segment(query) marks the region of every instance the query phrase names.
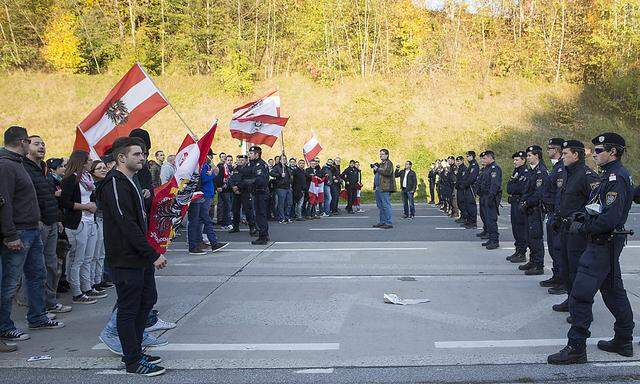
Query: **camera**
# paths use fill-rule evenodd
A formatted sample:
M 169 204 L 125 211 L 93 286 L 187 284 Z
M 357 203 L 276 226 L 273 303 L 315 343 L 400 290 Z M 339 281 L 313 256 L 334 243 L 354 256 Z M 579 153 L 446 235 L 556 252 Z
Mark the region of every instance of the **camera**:
M 372 163 L 374 164 L 370 164 L 370 166 L 372 169 L 375 168 L 379 168 L 380 164 L 379 166 L 379 163 Z

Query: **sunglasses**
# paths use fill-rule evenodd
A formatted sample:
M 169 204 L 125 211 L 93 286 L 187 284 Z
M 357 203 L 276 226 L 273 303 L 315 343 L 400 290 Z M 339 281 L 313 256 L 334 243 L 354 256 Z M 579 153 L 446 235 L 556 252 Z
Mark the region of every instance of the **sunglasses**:
M 595 155 L 596 154 L 600 154 L 606 151 L 606 149 L 602 147 L 598 147 L 594 148 Z

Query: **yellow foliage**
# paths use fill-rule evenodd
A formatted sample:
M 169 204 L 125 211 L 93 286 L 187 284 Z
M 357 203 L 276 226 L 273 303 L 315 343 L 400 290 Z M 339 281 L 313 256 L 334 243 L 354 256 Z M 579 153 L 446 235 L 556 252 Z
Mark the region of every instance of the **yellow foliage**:
M 43 50 L 43 56 L 50 65 L 56 70 L 68 72 L 77 72 L 85 64 L 80 52 L 80 47 L 81 41 L 75 34 L 77 20 L 70 12 L 61 12 L 52 18 L 46 28 L 44 37 L 45 43 Z

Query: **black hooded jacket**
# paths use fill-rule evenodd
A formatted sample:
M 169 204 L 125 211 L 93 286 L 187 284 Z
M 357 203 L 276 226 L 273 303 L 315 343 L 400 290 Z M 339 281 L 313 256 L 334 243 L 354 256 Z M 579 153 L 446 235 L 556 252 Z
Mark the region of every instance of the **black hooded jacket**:
M 133 181 L 117 169 L 113 169 L 107 175 L 97 191 L 98 200 L 103 211 L 104 227 L 104 238 L 106 259 L 110 266 L 116 268 L 143 268 L 150 267 L 159 256 L 146 240 L 147 224 L 147 219 L 142 196 Z
M 43 162 L 39 165 L 34 162 L 27 157 L 23 157 L 23 164 L 33 183 L 36 192 L 38 205 L 40 210 L 40 220 L 46 225 L 51 225 L 59 221 L 59 213 L 58 202 L 55 196 L 55 187 L 51 181 L 50 178 L 45 175 L 46 164 Z

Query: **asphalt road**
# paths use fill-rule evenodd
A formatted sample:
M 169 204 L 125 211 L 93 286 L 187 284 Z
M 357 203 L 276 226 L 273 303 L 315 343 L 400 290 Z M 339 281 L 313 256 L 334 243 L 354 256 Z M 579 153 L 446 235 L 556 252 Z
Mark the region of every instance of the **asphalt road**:
M 219 231 L 220 240 L 232 242 L 224 251 L 204 256 L 189 256 L 184 243 L 176 242 L 168 253 L 169 267 L 157 274 L 160 318 L 178 322 L 178 327 L 161 335 L 171 343 L 151 352 L 163 357 L 170 373 L 153 381 L 172 383 L 326 383 L 511 382 L 620 382 L 640 378 L 640 360 L 604 353 L 593 346 L 598 339 L 612 336 L 613 319 L 598 296 L 594 305 L 593 339 L 588 349 L 590 364 L 560 368 L 545 364 L 547 355 L 563 347 L 568 327 L 564 314 L 552 312 L 550 306 L 565 298 L 549 295 L 537 283 L 550 275 L 527 277 L 503 259 L 514 251 L 506 206 L 500 215 L 501 249 L 489 251 L 480 246 L 474 231 L 461 229 L 434 207 L 419 206 L 415 221 L 400 220 L 401 207 L 394 207 L 395 229 L 383 230 L 370 228 L 377 220 L 376 208 L 368 206 L 364 214 L 340 216 L 292 224 L 271 223 L 271 243 L 265 246 L 251 246 L 248 231 L 232 235 Z M 107 351 L 97 338 L 113 306 L 115 291 L 109 297 L 92 306 L 76 306 L 72 312 L 58 317 L 68 325 L 60 330 L 33 332 L 31 340 L 19 343 L 19 352 L 0 355 L 0 383 L 60 382 L 81 383 L 146 382 L 150 379 L 123 375 L 118 357 Z M 625 283 L 637 319 L 640 308 L 640 242 L 631 238 L 622 259 Z M 430 299 L 428 303 L 406 306 L 384 304 L 383 293 L 395 293 L 404 298 Z M 635 207 L 627 226 L 640 234 L 640 209 Z M 27 363 L 29 356 L 50 354 L 51 360 Z M 18 324 L 24 324 L 24 308 L 16 307 L 14 318 Z

